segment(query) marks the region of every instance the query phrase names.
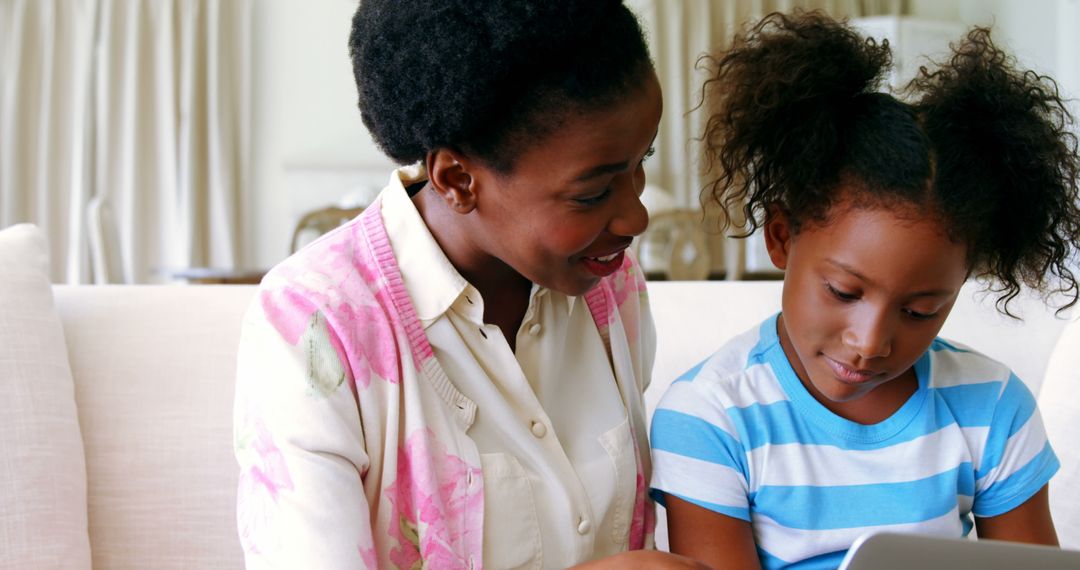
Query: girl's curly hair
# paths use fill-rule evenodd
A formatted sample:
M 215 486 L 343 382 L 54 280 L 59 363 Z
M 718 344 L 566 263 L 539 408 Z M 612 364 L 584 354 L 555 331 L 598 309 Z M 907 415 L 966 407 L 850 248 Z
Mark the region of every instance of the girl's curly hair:
M 911 210 L 939 218 L 950 237 L 967 246 L 971 275 L 989 283 L 1003 313 L 1025 285 L 1048 294 L 1064 294 L 1063 310 L 1077 303 L 1080 287 L 1070 267 L 1073 246 L 1080 242 L 1077 138 L 1070 130 L 1073 120 L 1052 78 L 1016 69 L 1016 61 L 992 43 L 988 28 L 973 28 L 953 50 L 952 58 L 928 70 L 925 66 L 903 91 L 911 104 L 879 90 L 892 64 L 888 43 L 865 39 L 848 25 L 818 12 L 797 12 L 791 15 L 773 13 L 739 36 L 731 48 L 711 60 L 712 75 L 704 87 L 711 114 L 703 137 L 709 166 L 716 176 L 704 191 L 732 217 L 740 211 L 745 219 L 738 227 L 748 235 L 764 224 L 770 206 L 783 209 L 797 232 L 803 223 L 827 221 L 831 206 L 846 198 L 872 203 L 915 206 Z

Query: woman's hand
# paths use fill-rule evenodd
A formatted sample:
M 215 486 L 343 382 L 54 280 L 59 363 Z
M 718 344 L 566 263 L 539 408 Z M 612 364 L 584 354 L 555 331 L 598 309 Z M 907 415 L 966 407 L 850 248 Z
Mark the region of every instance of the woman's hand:
M 634 550 L 575 566 L 570 570 L 584 570 L 625 569 L 632 570 L 636 569 L 685 570 L 709 570 L 710 567 L 696 560 L 683 556 L 655 550 Z

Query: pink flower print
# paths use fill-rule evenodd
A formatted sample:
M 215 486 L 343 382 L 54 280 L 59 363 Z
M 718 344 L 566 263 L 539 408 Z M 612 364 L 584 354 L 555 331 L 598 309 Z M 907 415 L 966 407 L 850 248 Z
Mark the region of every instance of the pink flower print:
M 639 272 L 634 270 L 634 263 L 628 253 L 621 269 L 609 277 L 614 302 L 608 323 L 613 323 L 615 319 L 621 318 L 628 342 L 632 345 L 637 342 L 640 324 L 640 313 L 641 307 L 639 298 L 646 289 L 646 285 Z M 628 300 L 638 301 L 627 305 Z
M 397 544 L 390 551 L 391 562 L 400 568 L 467 568 L 470 553 L 481 553 L 482 537 L 482 493 L 468 487 L 470 481 L 478 481 L 482 474 L 480 469 L 469 466 L 459 458 L 448 454 L 429 429 L 422 429 L 413 433 L 398 451 L 396 481 L 384 490 L 392 505 L 390 534 Z
M 292 345 L 296 345 L 302 335 L 309 327 L 311 317 L 316 311 L 316 306 L 298 292 L 291 288 L 284 288 L 276 290 L 264 290 L 260 292 L 260 300 L 265 317 L 275 328 L 285 341 Z
M 637 550 L 645 548 L 646 537 L 653 534 L 655 530 L 655 508 L 647 494 L 643 465 L 639 446 L 634 438 L 634 446 L 637 468 L 635 499 L 631 523 L 628 549 Z
M 398 347 L 394 331 L 387 315 L 380 306 L 354 306 L 350 304 L 342 304 L 334 308 L 333 315 L 340 338 L 336 335 L 331 338 L 333 345 L 343 359 L 347 358 L 350 363 L 356 385 L 360 388 L 369 387 L 372 373 L 385 381 L 395 384 L 400 383 L 400 372 Z
M 635 264 L 629 252 L 624 259 L 623 264 L 617 272 L 611 276 L 611 280 L 615 303 L 616 307 L 621 308 L 627 300 L 633 296 L 639 296 L 641 292 L 646 290 L 646 284 L 640 273 L 634 270 Z
M 633 550 L 639 550 L 645 548 L 645 540 L 646 536 L 653 533 L 655 528 L 655 511 L 653 506 L 646 496 L 644 476 L 640 471 L 637 475 L 637 488 L 629 535 L 629 542 L 628 549 Z
M 376 549 L 372 546 L 366 547 L 362 545 L 358 545 L 358 551 L 365 568 L 373 569 L 378 568 L 378 561 Z
M 308 362 L 307 379 L 314 392 L 326 396 L 338 387 L 350 373 L 359 388 L 369 387 L 372 372 L 383 380 L 397 384 L 400 380 L 399 359 L 394 331 L 389 317 L 380 305 L 358 305 L 324 293 L 299 292 L 291 288 L 263 291 L 261 299 L 264 314 L 286 342 L 295 346 L 302 341 Z M 338 362 L 332 362 L 333 356 L 326 349 L 333 347 Z
M 238 456 L 242 462 L 238 493 L 238 523 L 242 545 L 246 552 L 257 553 L 271 550 L 281 537 L 276 537 L 274 527 L 270 522 L 275 514 L 280 493 L 294 488 L 284 456 L 274 442 L 272 436 L 261 420 L 255 418 L 250 432 L 238 436 L 236 444 Z

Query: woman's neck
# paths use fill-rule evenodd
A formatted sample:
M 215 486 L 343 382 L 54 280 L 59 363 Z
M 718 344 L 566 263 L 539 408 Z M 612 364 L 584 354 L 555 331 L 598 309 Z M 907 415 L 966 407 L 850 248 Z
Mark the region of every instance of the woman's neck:
M 513 349 L 517 331 L 527 309 L 532 283 L 510 266 L 477 247 L 468 234 L 466 225 L 462 223 L 461 215 L 451 209 L 436 193 L 425 187 L 411 199 L 435 240 L 456 270 L 474 287 L 478 290 L 484 301 L 484 323 L 498 325 Z

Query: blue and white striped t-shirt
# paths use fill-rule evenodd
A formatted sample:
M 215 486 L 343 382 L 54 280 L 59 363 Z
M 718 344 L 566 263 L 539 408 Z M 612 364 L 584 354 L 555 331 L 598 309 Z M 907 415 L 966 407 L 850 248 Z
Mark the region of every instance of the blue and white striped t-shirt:
M 862 425 L 837 416 L 815 400 L 798 379 L 779 344 L 775 316 L 736 338 L 671 384 L 652 419 L 653 495 L 662 504 L 666 493 L 726 515 L 751 522 L 762 567 L 836 568 L 855 539 L 866 532 L 884 530 L 960 537 L 968 534 L 973 524 L 971 516 L 990 517 L 1010 511 L 1040 491 L 1060 465 L 1049 444 L 1031 392 L 1006 366 L 968 349 L 937 338 L 915 365 L 920 388 L 892 416 L 877 424 Z

